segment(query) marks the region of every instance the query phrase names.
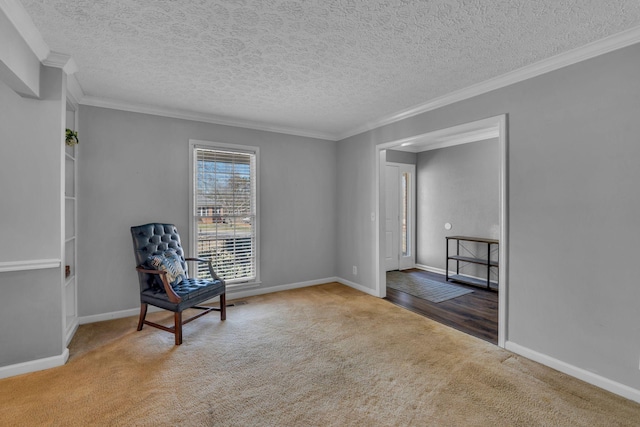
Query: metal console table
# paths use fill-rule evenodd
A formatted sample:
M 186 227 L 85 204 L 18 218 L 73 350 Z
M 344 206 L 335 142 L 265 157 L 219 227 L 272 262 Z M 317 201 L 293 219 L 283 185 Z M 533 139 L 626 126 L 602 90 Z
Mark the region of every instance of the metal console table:
M 496 274 L 500 262 L 491 259 L 492 245 L 499 245 L 499 240 L 465 236 L 446 236 L 446 281 L 451 280 L 475 286 L 485 287 L 490 290 L 497 290 L 497 285 L 494 281 L 494 287 L 491 286 L 491 269 L 496 268 Z M 487 245 L 487 254 L 486 258 L 479 258 L 472 256 L 461 255 L 460 251 L 461 247 L 460 241 L 465 242 L 473 242 Z M 460 262 L 486 266 L 487 281 L 460 274 Z M 449 261 L 456 261 L 456 275 L 449 275 Z M 450 256 L 449 240 L 456 240 L 456 253 Z

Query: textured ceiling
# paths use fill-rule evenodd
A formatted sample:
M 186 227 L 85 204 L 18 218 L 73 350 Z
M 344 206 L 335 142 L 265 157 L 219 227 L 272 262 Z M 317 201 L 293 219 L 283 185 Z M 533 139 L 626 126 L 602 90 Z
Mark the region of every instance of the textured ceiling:
M 640 0 L 627 0 L 253 0 L 21 0 L 51 50 L 71 54 L 78 65 L 77 78 L 86 96 L 137 104 L 201 113 L 232 120 L 247 121 L 339 136 L 370 122 L 613 34 L 640 25 Z

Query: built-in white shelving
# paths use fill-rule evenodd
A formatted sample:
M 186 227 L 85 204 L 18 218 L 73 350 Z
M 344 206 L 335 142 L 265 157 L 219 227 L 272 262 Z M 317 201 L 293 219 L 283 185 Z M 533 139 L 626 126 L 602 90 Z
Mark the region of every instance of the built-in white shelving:
M 64 330 L 63 342 L 66 347 L 71 340 L 78 326 L 77 297 L 77 291 L 78 287 L 76 270 L 77 264 L 77 166 L 78 146 L 65 146 L 64 161 L 64 235 L 62 279 L 63 286 L 62 293 L 63 320 Z M 77 106 L 68 103 L 66 114 L 66 127 L 77 131 Z

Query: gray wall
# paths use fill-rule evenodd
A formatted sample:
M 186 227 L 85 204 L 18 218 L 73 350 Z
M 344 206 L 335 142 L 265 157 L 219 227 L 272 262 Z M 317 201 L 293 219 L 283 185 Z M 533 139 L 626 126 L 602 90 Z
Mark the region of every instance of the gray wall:
M 446 266 L 445 236 L 460 235 L 499 239 L 499 184 L 500 162 L 498 140 L 494 139 L 481 141 L 418 153 L 416 170 L 417 186 L 416 263 L 444 270 Z M 468 265 L 461 272 L 479 277 L 486 277 L 486 269 L 476 265 Z M 466 242 L 464 246 L 482 258 L 486 252 L 486 247 Z M 452 224 L 452 229 L 447 231 L 444 227 L 445 222 Z M 450 241 L 450 250 L 455 251 L 455 243 Z M 454 268 L 455 264 L 451 262 L 450 268 Z
M 338 145 L 340 193 L 339 214 L 338 272 L 346 278 L 354 260 L 361 261 L 360 270 L 373 272 L 376 254 L 372 254 L 373 231 L 363 227 L 366 217 L 374 208 L 374 147 L 379 144 L 506 113 L 508 117 L 509 276 L 508 281 L 508 341 L 640 390 L 639 358 L 640 293 L 634 259 L 640 240 L 640 200 L 637 196 L 640 179 L 640 119 L 640 45 L 634 45 L 547 74 L 438 109 L 343 140 Z M 352 279 L 362 286 L 374 288 L 370 273 Z
M 338 143 L 337 176 L 338 181 L 337 202 L 338 217 L 337 228 L 338 232 L 336 249 L 337 261 L 337 276 L 357 284 L 365 288 L 374 289 L 374 271 L 373 260 L 375 255 L 374 244 L 374 223 L 371 218 L 374 211 L 374 178 L 372 165 L 381 159 L 374 157 L 374 151 L 369 140 L 365 138 L 354 138 L 348 141 Z M 353 275 L 352 266 L 357 266 L 358 275 Z
M 31 97 L 36 97 L 40 96 L 40 62 L 9 18 L 5 15 L 4 10 L 0 14 L 0 81 L 16 92 Z
M 61 248 L 60 226 L 61 222 L 61 147 L 63 135 L 61 103 L 62 74 L 54 69 L 47 68 L 42 78 L 48 85 L 43 87 L 43 100 L 27 99 L 19 96 L 5 85 L 0 86 L 0 125 L 2 142 L 0 146 L 0 181 L 2 185 L 2 203 L 0 203 L 0 217 L 2 221 L 3 240 L 16 243 L 9 245 L 0 245 L 0 260 L 7 261 L 60 258 Z
M 321 279 L 335 276 L 337 219 L 335 194 L 336 188 L 336 143 L 314 139 L 93 107 L 81 106 L 79 122 L 81 130 L 80 160 L 78 164 L 79 222 L 78 252 L 79 314 L 83 317 L 139 307 L 139 296 L 129 227 L 154 221 L 175 223 L 180 231 L 184 247 L 189 248 L 189 139 L 256 146 L 260 147 L 260 235 L 261 277 L 264 288 Z
M 0 247 L 0 262 L 31 261 L 61 258 L 62 158 L 64 129 L 63 125 L 64 111 L 65 78 L 61 70 L 43 67 L 41 77 L 41 100 L 22 98 L 0 81 L 0 228 L 3 243 Z M 0 272 L 0 325 L 0 367 L 48 357 L 61 355 L 63 351 L 62 312 L 62 273 L 60 267 L 39 270 Z

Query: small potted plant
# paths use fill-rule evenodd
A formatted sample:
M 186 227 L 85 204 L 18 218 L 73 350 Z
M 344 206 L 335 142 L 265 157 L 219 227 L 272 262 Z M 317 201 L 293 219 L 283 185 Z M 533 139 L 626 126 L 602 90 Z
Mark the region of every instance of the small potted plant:
M 66 131 L 65 138 L 65 142 L 67 146 L 73 146 L 77 144 L 78 144 L 78 132 L 67 128 Z

